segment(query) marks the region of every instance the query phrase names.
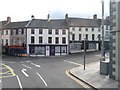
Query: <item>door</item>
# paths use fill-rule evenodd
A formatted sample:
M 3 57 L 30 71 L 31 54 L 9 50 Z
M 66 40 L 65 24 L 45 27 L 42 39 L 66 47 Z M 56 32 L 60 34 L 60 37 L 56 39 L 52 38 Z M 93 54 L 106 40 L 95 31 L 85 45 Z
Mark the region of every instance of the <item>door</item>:
M 55 46 L 50 46 L 50 56 L 54 56 L 55 54 Z
M 50 52 L 49 54 L 50 50 L 50 47 L 48 46 L 46 46 L 46 56 L 49 56 Z

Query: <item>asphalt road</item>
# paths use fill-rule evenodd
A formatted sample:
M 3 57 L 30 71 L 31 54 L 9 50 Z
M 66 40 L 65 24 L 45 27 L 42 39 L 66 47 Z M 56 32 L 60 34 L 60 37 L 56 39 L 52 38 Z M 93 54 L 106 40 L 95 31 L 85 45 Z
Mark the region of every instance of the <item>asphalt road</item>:
M 2 88 L 82 88 L 84 87 L 80 85 L 73 80 L 68 77 L 65 72 L 69 69 L 70 69 L 79 65 L 83 65 L 83 54 L 72 54 L 72 55 L 52 57 L 19 57 L 7 56 L 3 56 L 2 63 L 10 67 L 11 67 L 10 71 L 15 70 L 13 71 L 15 75 L 16 76 L 2 78 Z M 88 53 L 86 56 L 86 64 L 88 64 L 95 61 L 98 61 L 100 57 L 100 52 L 95 52 L 93 53 Z

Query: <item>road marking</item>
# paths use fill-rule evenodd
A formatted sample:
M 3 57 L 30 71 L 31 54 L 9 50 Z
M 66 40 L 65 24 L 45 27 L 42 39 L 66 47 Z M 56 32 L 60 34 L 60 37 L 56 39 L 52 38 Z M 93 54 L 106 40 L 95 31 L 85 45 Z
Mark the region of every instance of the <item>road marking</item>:
M 69 70 L 68 70 L 64 73 L 66 73 L 66 75 L 76 82 L 80 85 L 81 85 L 88 90 L 90 90 L 90 87 L 81 81 L 77 79 L 71 75 L 69 74 Z M 92 90 L 92 89 L 91 88 L 91 90 Z
M 14 62 L 8 62 L 11 63 L 16 63 Z
M 47 84 L 40 74 L 37 72 L 37 74 L 41 79 L 45 85 L 45 86 L 49 86 Z
M 0 78 L 0 84 L 2 82 Z
M 30 69 L 32 68 L 24 64 L 21 64 L 24 66 Z
M 19 86 L 21 89 L 22 90 L 22 85 L 18 76 L 19 75 L 16 75 L 19 85 Z
M 26 69 L 23 69 L 21 70 L 23 74 L 27 77 L 28 77 L 30 76 L 26 73 Z
M 32 63 L 31 64 L 33 65 L 40 68 L 42 66 Z
M 33 62 L 31 61 L 25 61 L 28 62 Z
M 82 64 L 76 63 L 71 61 L 65 60 L 63 61 L 66 62 L 77 65 L 82 66 Z

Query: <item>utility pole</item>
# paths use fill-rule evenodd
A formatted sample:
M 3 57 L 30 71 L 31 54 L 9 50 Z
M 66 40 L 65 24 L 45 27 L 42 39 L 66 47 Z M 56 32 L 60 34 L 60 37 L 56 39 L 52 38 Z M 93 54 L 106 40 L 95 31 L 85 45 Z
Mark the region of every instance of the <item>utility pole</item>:
M 84 35 L 84 71 L 85 69 L 85 65 L 86 53 L 86 39 Z
M 102 52 L 101 50 L 102 61 L 105 61 L 105 54 L 104 41 L 104 0 L 102 0 Z

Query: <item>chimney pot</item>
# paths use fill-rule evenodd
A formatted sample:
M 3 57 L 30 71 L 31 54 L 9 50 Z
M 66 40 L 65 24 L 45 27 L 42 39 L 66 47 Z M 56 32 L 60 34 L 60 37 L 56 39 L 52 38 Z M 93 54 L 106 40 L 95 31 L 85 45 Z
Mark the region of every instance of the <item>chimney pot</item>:
M 7 17 L 7 22 L 11 22 L 11 17 Z
M 93 19 L 97 20 L 97 14 L 94 14 L 93 17 Z

